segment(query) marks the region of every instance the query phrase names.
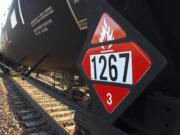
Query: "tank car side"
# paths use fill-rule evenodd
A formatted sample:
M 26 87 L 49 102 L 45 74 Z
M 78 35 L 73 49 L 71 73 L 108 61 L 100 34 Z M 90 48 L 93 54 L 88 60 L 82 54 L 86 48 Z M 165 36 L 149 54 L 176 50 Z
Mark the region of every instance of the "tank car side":
M 22 62 L 23 65 L 31 67 L 37 60 L 45 54 L 47 55 L 46 59 L 43 62 L 39 67 L 40 69 L 47 70 L 61 70 L 76 71 L 75 63 L 78 56 L 81 48 L 86 37 L 86 22 L 86 18 L 84 18 L 84 11 L 81 16 L 80 11 L 76 16 L 74 11 L 81 10 L 84 8 L 82 0 L 73 4 L 71 0 L 64 1 L 60 1 L 56 0 L 55 1 L 45 0 L 14 0 L 10 9 L 5 27 L 4 27 L 6 34 L 7 38 L 7 42 L 4 46 L 4 50 L 0 50 L 3 55 L 13 62 L 17 62 L 24 57 L 26 58 Z M 78 24 L 78 19 L 85 20 L 83 24 Z

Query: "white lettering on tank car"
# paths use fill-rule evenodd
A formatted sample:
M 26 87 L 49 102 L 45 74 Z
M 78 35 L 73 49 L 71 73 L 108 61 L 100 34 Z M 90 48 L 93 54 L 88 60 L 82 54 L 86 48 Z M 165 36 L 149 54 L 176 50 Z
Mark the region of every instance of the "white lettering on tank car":
M 33 29 L 34 34 L 37 36 L 38 36 L 49 31 L 49 27 L 53 22 L 53 20 L 51 18 L 47 20 L 47 18 L 51 15 L 55 13 L 55 12 L 52 7 L 53 6 L 50 6 L 43 11 L 35 18 L 31 21 L 31 26 Z

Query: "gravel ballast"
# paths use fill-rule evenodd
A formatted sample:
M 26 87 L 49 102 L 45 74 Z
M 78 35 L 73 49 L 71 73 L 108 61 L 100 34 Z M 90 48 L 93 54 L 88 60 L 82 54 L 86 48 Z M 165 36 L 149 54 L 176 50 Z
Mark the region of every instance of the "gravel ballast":
M 19 122 L 18 121 L 17 117 L 13 111 L 12 108 L 11 101 L 9 101 L 9 95 L 4 83 L 3 78 L 4 77 L 0 76 L 0 135 L 24 135 L 24 131 Z

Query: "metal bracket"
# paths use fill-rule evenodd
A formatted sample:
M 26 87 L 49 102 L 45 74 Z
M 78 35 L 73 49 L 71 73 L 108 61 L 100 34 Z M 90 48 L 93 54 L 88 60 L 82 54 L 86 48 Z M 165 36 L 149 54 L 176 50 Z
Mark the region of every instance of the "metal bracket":
M 15 66 L 13 67 L 14 71 L 26 58 L 26 56 L 23 56 L 23 57 L 19 59 Z
M 45 54 L 41 56 L 34 64 L 30 69 L 26 71 L 23 75 L 27 77 L 40 65 L 47 56 L 47 54 Z

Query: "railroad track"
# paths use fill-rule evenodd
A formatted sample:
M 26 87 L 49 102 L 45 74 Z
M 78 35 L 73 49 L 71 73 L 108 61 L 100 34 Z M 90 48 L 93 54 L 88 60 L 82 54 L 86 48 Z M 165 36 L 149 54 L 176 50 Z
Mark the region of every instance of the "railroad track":
M 24 80 L 23 80 L 19 77 L 12 77 L 12 78 L 16 84 L 28 94 L 43 110 L 56 122 L 57 122 L 58 125 L 66 131 L 69 135 L 73 135 L 74 134 L 76 129 L 75 118 L 75 110 L 70 109 L 68 106 L 64 105 L 64 104 L 53 97 L 42 91 L 38 88 L 29 83 L 28 81 Z
M 2 65 L 3 66 L 10 71 L 11 76 L 6 76 L 6 78 L 5 78 L 8 82 L 8 85 L 12 87 L 12 86 L 16 88 L 19 92 L 18 93 L 30 103 L 34 110 L 40 114 L 41 118 L 42 119 L 38 122 L 42 121 L 50 126 L 51 130 L 47 133 L 42 131 L 44 130 L 43 129 L 38 131 L 41 135 L 47 135 L 45 134 L 52 135 L 50 134 L 55 135 L 57 134 L 62 135 L 92 135 L 99 134 L 99 132 L 92 120 L 93 118 L 91 115 L 90 111 L 72 102 L 67 99 L 60 93 L 59 94 L 59 89 L 57 89 L 38 80 L 30 77 L 27 78 L 6 66 Z M 26 109 L 26 106 L 22 106 L 22 112 L 28 113 L 31 110 L 28 106 Z M 12 92 L 14 88 L 10 88 Z M 48 129 L 49 127 L 45 127 L 45 129 Z M 52 130 L 56 132 L 51 133 Z M 31 116 L 33 117 L 37 117 L 37 115 L 35 116 Z M 35 123 L 29 123 L 33 125 Z M 35 135 L 40 135 L 38 134 L 32 134 Z M 17 96 L 15 95 L 14 99 Z M 11 85 L 9 85 L 10 82 Z M 36 127 L 35 124 L 34 127 Z
M 10 101 L 12 104 L 12 108 L 15 113 L 16 113 L 19 118 L 20 122 L 24 128 L 26 133 L 26 134 L 31 135 L 57 135 L 56 131 L 54 131 L 50 125 L 41 115 L 31 104 L 23 95 L 21 92 L 8 77 L 5 77 L 4 80 L 5 84 L 9 94 Z

